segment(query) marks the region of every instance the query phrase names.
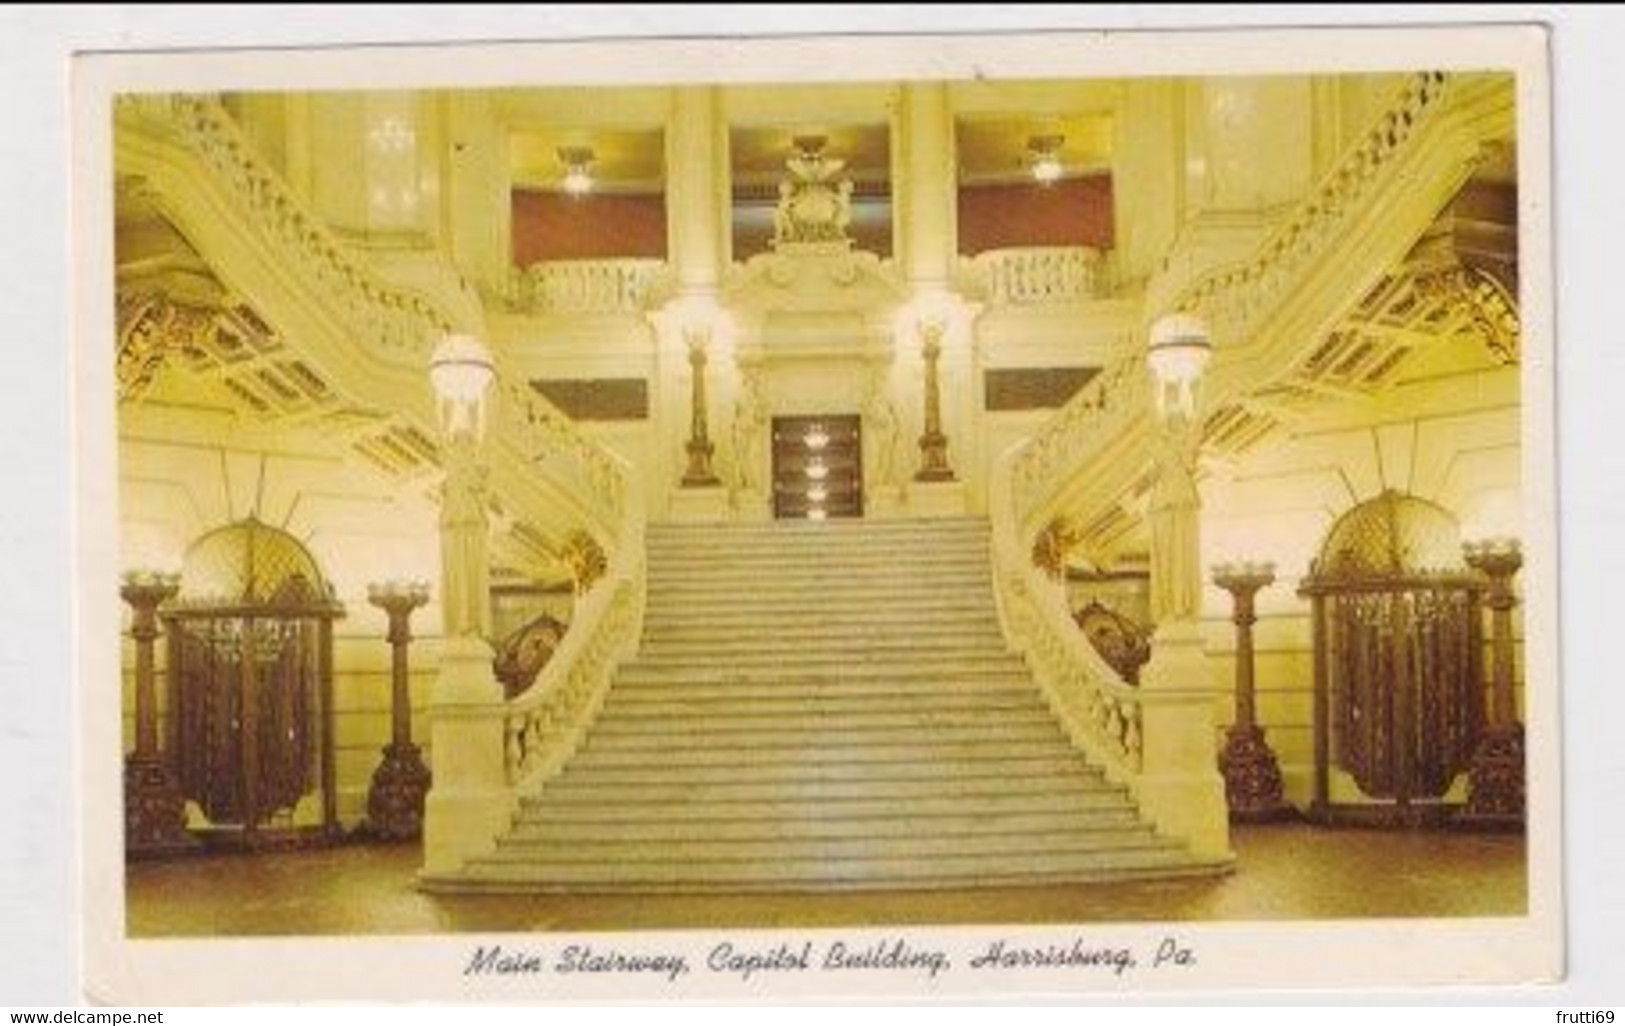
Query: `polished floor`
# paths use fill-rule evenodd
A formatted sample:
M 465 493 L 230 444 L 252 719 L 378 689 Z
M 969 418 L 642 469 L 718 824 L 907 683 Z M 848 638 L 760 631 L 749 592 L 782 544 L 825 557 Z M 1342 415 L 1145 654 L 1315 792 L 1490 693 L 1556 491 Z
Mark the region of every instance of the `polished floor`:
M 519 931 L 605 931 L 643 929 L 1167 921 L 1222 921 L 1523 915 L 1527 903 L 1525 844 L 1520 836 L 1315 829 L 1297 824 L 1237 828 L 1233 835 L 1238 870 L 1224 877 L 1153 882 L 948 891 L 678 896 L 517 896 L 505 895 L 429 896 L 414 888 L 417 848 L 353 846 L 301 853 L 201 857 L 131 866 L 127 874 L 128 928 L 133 937 L 388 934 Z

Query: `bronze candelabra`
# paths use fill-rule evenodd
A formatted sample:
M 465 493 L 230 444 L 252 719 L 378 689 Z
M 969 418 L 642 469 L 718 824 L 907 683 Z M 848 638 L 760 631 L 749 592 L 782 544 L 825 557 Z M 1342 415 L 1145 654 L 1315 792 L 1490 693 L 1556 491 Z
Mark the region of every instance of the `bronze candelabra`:
M 954 481 L 955 475 L 947 457 L 948 439 L 942 430 L 940 389 L 938 369 L 944 325 L 932 322 L 923 328 L 924 338 L 922 349 L 924 364 L 924 430 L 919 439 L 922 465 L 914 477 L 922 482 Z
M 1237 564 L 1223 564 L 1214 568 L 1213 581 L 1233 598 L 1233 622 L 1237 629 L 1236 660 L 1235 717 L 1220 755 L 1220 769 L 1224 778 L 1231 821 L 1238 822 L 1266 822 L 1290 817 L 1295 813 L 1283 798 L 1283 783 L 1278 761 L 1256 719 L 1253 626 L 1256 622 L 1255 599 L 1257 592 L 1275 581 L 1272 564 L 1245 562 Z
M 125 761 L 124 783 L 126 856 L 139 857 L 179 853 L 195 848 L 197 841 L 186 829 L 185 801 L 176 772 L 159 745 L 154 643 L 160 633 L 156 616 L 158 607 L 178 594 L 179 575 L 139 571 L 125 574 L 120 593 L 133 611 L 131 634 L 136 646 L 135 689 L 136 745 Z
M 411 638 L 409 626 L 410 615 L 429 600 L 427 584 L 391 582 L 369 586 L 368 601 L 386 612 L 389 622 L 388 639 L 392 647 L 392 740 L 383 750 L 383 760 L 373 774 L 368 796 L 368 832 L 390 840 L 409 840 L 421 836 L 426 796 L 432 779 L 418 746 L 412 741 L 408 662 L 408 649 Z
M 689 460 L 680 484 L 684 487 L 713 487 L 721 483 L 713 468 L 712 461 L 715 447 L 709 438 L 706 381 L 706 369 L 708 361 L 705 335 L 693 332 L 686 341 L 692 381 L 690 437 L 684 446 Z
M 1485 602 L 1492 614 L 1492 685 L 1487 728 L 1475 751 L 1468 775 L 1469 794 L 1465 820 L 1483 826 L 1522 827 L 1525 816 L 1525 758 L 1524 729 L 1518 717 L 1514 692 L 1515 660 L 1512 613 L 1516 603 L 1511 581 L 1522 565 L 1521 547 L 1516 539 L 1494 539 L 1463 546 L 1466 565 L 1488 577 L 1489 585 Z

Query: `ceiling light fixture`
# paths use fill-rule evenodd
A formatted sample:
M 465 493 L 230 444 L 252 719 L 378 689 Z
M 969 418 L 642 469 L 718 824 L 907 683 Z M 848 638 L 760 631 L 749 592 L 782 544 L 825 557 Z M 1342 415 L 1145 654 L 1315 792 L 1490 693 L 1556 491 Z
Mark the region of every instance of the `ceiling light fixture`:
M 1059 154 L 1061 148 L 1065 141 L 1064 136 L 1057 134 L 1032 136 L 1028 142 L 1028 160 L 1030 171 L 1035 181 L 1043 185 L 1049 185 L 1059 180 L 1065 172 Z
M 830 436 L 820 423 L 810 428 L 803 437 L 804 444 L 807 448 L 815 451 L 824 449 L 830 442 Z
M 591 192 L 594 184 L 590 168 L 595 158 L 593 150 L 589 147 L 560 147 L 557 154 L 566 169 L 562 182 L 563 191 L 572 196 L 582 196 Z
M 814 481 L 823 481 L 828 477 L 829 469 L 826 465 L 821 462 L 813 462 L 806 465 L 804 469 L 804 473 L 807 478 Z

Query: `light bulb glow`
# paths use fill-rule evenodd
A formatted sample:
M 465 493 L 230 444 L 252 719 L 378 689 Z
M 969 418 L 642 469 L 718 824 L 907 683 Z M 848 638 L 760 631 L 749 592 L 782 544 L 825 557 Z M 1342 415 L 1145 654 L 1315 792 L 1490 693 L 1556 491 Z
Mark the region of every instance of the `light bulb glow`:
M 826 465 L 820 462 L 814 462 L 808 464 L 804 469 L 804 473 L 807 478 L 814 481 L 823 481 L 828 477 L 829 469 Z
M 1057 181 L 1063 176 L 1064 170 L 1060 161 L 1055 155 L 1045 155 L 1035 160 L 1031 167 L 1032 176 L 1039 184 L 1050 185 Z

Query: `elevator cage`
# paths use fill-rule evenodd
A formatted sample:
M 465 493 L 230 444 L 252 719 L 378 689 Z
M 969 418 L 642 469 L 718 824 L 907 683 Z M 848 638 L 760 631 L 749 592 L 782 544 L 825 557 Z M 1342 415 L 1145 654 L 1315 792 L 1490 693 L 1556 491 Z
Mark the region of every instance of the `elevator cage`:
M 169 740 L 184 797 L 195 803 L 210 823 L 209 833 L 254 844 L 268 825 L 280 836 L 313 832 L 296 829 L 295 810 L 308 796 L 321 795 L 319 835 L 334 836 L 338 831 L 333 733 L 333 622 L 345 614 L 308 549 L 290 534 L 250 518 L 214 530 L 196 541 L 185 558 L 178 597 L 163 610 L 168 647 Z
M 1459 527 L 1447 510 L 1427 500 L 1390 490 L 1349 510 L 1333 526 L 1299 593 L 1311 600 L 1314 655 L 1314 718 L 1315 788 L 1311 814 L 1322 820 L 1355 819 L 1405 825 L 1442 818 L 1448 793 L 1467 768 L 1486 723 L 1481 604 L 1483 579 L 1462 566 Z M 1349 774 L 1360 793 L 1358 797 L 1331 794 L 1334 769 Z

